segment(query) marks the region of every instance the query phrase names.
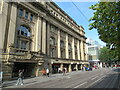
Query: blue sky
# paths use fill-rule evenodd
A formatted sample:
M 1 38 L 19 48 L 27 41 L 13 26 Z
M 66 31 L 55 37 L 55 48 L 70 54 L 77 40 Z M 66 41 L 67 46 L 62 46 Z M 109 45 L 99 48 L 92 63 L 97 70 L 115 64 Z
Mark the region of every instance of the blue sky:
M 86 34 L 84 35 L 88 38 L 90 38 L 97 41 L 102 45 L 105 45 L 105 43 L 100 40 L 98 35 L 97 30 L 93 29 L 94 30 L 89 30 L 89 26 L 88 26 L 90 22 L 88 21 L 93 15 L 94 10 L 93 12 L 93 10 L 89 9 L 90 6 L 95 4 L 97 2 L 74 2 L 74 4 L 71 2 L 55 2 L 60 8 L 66 12 L 69 16 L 75 20 L 78 25 L 82 25 L 84 27 L 85 31 Z M 81 14 L 79 10 L 74 6 L 76 5 L 78 7 L 85 16 L 85 17 Z

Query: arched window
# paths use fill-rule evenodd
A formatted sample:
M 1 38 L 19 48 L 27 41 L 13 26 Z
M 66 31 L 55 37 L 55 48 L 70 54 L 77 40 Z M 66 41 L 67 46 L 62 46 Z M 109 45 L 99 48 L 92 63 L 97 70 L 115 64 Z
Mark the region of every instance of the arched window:
M 17 37 L 16 44 L 16 48 L 27 50 L 30 50 L 31 48 L 31 39 L 30 38 L 26 38 L 26 37 L 30 37 L 31 35 L 30 28 L 26 27 L 28 26 L 22 25 L 18 27 L 17 32 Z
M 18 33 L 16 34 L 21 35 L 28 37 L 32 36 L 31 35 L 30 29 L 27 27 L 23 25 L 22 25 L 18 27 Z

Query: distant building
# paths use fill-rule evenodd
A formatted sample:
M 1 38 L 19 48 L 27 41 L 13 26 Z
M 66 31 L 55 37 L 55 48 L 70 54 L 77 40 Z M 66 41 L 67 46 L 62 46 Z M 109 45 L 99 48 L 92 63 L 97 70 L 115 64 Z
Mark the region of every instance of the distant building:
M 98 57 L 100 48 L 104 47 L 101 45 L 96 41 L 89 38 L 86 40 L 87 44 L 87 51 L 88 59 L 90 62 L 95 61 L 93 62 L 98 62 L 99 61 Z

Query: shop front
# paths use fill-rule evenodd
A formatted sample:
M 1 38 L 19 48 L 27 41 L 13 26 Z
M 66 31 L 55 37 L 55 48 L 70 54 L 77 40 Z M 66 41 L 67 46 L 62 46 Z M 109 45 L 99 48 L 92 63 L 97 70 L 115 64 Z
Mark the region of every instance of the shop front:
M 55 63 L 53 64 L 52 65 L 52 73 L 54 74 L 59 73 L 59 70 L 58 70 L 60 67 L 60 63 Z
M 18 74 L 19 70 L 23 70 L 24 78 L 35 77 L 36 67 L 37 63 L 25 62 L 14 62 L 12 72 L 12 78 L 18 77 Z

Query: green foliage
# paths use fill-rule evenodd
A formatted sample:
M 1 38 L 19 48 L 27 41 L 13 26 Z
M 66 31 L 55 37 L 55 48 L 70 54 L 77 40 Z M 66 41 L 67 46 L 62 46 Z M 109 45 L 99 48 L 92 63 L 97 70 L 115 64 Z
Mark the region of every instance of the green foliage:
M 119 56 L 119 61 L 120 59 L 120 1 L 118 2 L 100 2 L 96 4 L 91 6 L 90 9 L 91 9 L 95 10 L 94 15 L 94 16 L 89 20 L 93 22 L 89 25 L 91 27 L 89 28 L 90 30 L 94 28 L 97 29 L 97 30 L 99 34 L 99 38 L 106 43 L 108 44 L 106 45 L 110 48 L 116 49 L 114 51 L 116 52 L 116 56 Z
M 99 58 L 98 56 L 99 60 L 100 60 L 104 62 L 108 60 L 109 60 L 109 50 L 105 47 L 104 47 L 100 49 L 99 54 Z
M 98 56 L 99 60 L 101 60 L 103 62 L 107 62 L 112 61 L 110 62 L 115 61 L 119 58 L 116 56 L 117 51 L 116 50 L 112 50 L 106 47 L 104 47 L 100 49 L 99 54 L 99 58 Z

